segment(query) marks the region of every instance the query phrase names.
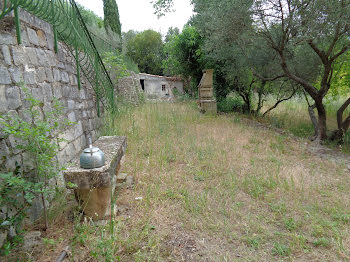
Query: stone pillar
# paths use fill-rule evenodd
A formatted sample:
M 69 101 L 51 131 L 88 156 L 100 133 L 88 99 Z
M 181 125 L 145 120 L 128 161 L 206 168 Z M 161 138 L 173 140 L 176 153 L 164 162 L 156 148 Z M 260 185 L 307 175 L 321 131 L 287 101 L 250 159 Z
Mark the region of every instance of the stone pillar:
M 213 69 L 207 69 L 203 71 L 203 75 L 201 80 L 198 86 L 199 99 L 198 103 L 199 103 L 200 110 L 204 113 L 215 114 L 217 113 L 217 106 L 216 101 L 214 97 L 213 90 Z

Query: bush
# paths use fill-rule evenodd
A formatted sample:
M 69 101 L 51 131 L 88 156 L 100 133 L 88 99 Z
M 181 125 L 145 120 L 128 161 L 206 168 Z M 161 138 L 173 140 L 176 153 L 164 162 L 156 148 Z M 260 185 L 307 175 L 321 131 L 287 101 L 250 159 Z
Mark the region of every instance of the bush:
M 177 101 L 183 102 L 193 100 L 193 98 L 188 94 L 184 92 L 185 93 L 180 93 L 177 89 L 173 89 L 173 93 Z
M 219 112 L 226 112 L 224 113 L 230 112 L 234 112 L 232 111 L 239 112 L 243 112 L 245 104 L 241 97 L 234 95 L 232 96 L 230 95 L 225 98 L 219 101 L 218 100 L 217 107 Z
M 48 226 L 45 199 L 52 195 L 53 189 L 49 181 L 57 175 L 62 168 L 57 161 L 56 156 L 59 149 L 58 143 L 64 139 L 55 138 L 71 123 L 61 117 L 63 109 L 56 99 L 54 99 L 51 112 L 47 112 L 43 115 L 40 110 L 43 106 L 42 102 L 33 98 L 27 90 L 23 88 L 26 94 L 30 107 L 23 112 L 30 120 L 25 121 L 17 115 L 13 115 L 7 114 L 0 116 L 0 122 L 5 138 L 10 136 L 15 140 L 17 144 L 16 148 L 22 150 L 27 156 L 28 162 L 22 166 L 18 165 L 14 171 L 0 174 L 0 208 L 5 206 L 9 209 L 15 210 L 15 214 L 10 217 L 5 217 L 0 219 L 0 227 L 17 227 L 21 225 L 29 207 L 35 199 L 41 198 L 44 209 L 44 216 L 46 227 Z M 24 172 L 24 170 L 33 170 L 29 171 Z
M 140 73 L 138 66 L 131 58 L 125 55 L 123 55 L 123 60 L 125 65 L 127 69 L 127 70 L 132 71 L 137 74 Z
M 103 55 L 103 60 L 104 64 L 112 79 L 116 82 L 121 78 L 129 75 L 128 70 L 127 72 L 127 67 L 123 59 L 123 56 L 116 51 L 117 52 L 105 52 Z

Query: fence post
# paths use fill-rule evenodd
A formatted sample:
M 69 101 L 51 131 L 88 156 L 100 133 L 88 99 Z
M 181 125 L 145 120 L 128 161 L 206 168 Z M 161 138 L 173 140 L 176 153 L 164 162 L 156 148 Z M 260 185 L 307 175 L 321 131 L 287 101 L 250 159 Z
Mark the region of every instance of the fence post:
M 99 91 L 99 78 L 98 61 L 98 57 L 96 53 L 95 54 L 94 60 L 95 74 L 95 84 L 96 100 L 97 112 L 97 116 L 100 117 L 100 111 L 99 98 L 100 100 Z
M 54 41 L 54 50 L 56 54 L 58 51 L 57 34 L 56 26 L 55 24 L 56 20 L 55 22 L 55 17 L 54 8 L 55 0 L 51 0 L 51 5 L 52 9 L 51 7 L 52 23 L 53 27 Z
M 15 24 L 16 29 L 17 43 L 20 44 L 22 43 L 21 36 L 21 32 L 19 16 L 18 11 L 18 5 L 17 3 L 14 7 Z
M 75 51 L 76 65 L 77 75 L 78 89 L 80 90 L 81 88 L 80 73 L 79 55 L 78 48 L 77 39 L 75 39 Z

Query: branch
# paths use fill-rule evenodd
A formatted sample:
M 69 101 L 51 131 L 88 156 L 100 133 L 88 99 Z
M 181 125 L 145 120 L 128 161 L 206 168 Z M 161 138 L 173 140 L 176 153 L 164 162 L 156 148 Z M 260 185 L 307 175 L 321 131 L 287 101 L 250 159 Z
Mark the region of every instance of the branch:
M 331 44 L 328 49 L 327 53 L 326 54 L 328 58 L 331 54 L 334 47 L 336 43 L 339 38 L 340 28 L 340 24 L 338 21 L 337 25 L 335 35 L 333 40 Z
M 331 63 L 341 55 L 347 51 L 350 47 L 350 43 L 346 45 L 345 45 L 339 52 L 332 57 L 331 56 L 330 61 Z
M 305 90 L 309 93 L 312 98 L 316 99 L 316 98 L 318 94 L 318 90 L 313 86 L 303 79 L 297 76 L 290 72 L 288 67 L 282 50 L 278 51 L 278 52 L 282 61 L 281 62 L 281 66 L 286 75 L 291 79 L 303 86 Z
M 286 77 L 286 74 L 279 75 L 274 77 L 268 78 L 263 76 L 258 73 L 252 68 L 251 69 L 252 71 L 254 76 L 255 76 L 261 80 L 266 81 L 274 81 L 281 78 Z
M 312 41 L 313 40 L 309 40 L 307 41 L 309 45 L 316 53 L 320 58 L 322 62 L 324 65 L 328 63 L 328 58 L 325 53 L 325 52 L 319 49 Z
M 308 99 L 306 94 L 304 89 L 303 92 L 303 93 L 307 102 L 309 108 L 310 106 L 311 108 L 311 106 Z M 314 106 L 316 106 L 315 103 Z
M 343 125 L 343 119 L 342 121 L 343 113 L 345 110 L 350 104 L 350 96 L 342 105 L 338 110 L 337 113 L 337 121 L 338 129 L 341 129 Z
M 265 112 L 264 111 L 263 117 L 268 113 L 278 106 L 280 103 L 288 100 L 292 98 L 295 94 L 297 89 L 295 88 L 293 88 L 293 92 L 292 93 L 289 97 L 282 99 L 279 100 L 271 107 Z

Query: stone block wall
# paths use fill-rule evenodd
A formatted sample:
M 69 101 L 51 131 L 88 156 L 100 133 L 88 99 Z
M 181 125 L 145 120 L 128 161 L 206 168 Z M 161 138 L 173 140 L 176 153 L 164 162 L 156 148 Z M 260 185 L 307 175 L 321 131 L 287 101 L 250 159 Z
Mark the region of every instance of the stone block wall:
M 118 95 L 123 98 L 126 102 L 133 104 L 139 104 L 143 99 L 144 93 L 142 89 L 138 75 L 133 72 L 129 71 L 129 76 L 118 79 L 117 84 L 117 89 Z
M 75 60 L 70 54 L 64 43 L 59 43 L 57 55 L 54 51 L 53 31 L 51 25 L 22 10 L 20 11 L 22 44 L 17 44 L 15 27 L 11 15 L 0 20 L 0 114 L 9 113 L 30 121 L 24 112 L 28 106 L 23 89 L 23 83 L 33 97 L 43 102 L 43 106 L 40 110 L 43 115 L 52 110 L 52 102 L 54 97 L 58 99 L 64 108 L 64 117 L 75 123 L 64 132 L 63 136 L 67 141 L 59 144 L 60 148 L 57 160 L 61 163 L 66 163 L 74 158 L 86 146 L 89 136 L 94 142 L 98 137 L 98 131 L 101 125 L 101 120 L 97 116 L 96 102 L 93 90 L 86 79 L 82 78 L 81 90 L 78 89 Z M 26 163 L 25 153 L 15 148 L 16 142 L 12 137 L 5 138 L 0 129 L 0 171 L 11 171 L 15 169 L 16 162 L 21 166 Z M 56 181 L 63 181 L 61 176 Z

